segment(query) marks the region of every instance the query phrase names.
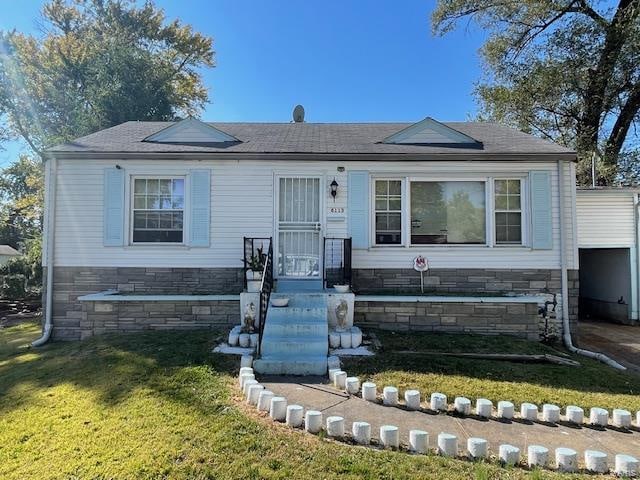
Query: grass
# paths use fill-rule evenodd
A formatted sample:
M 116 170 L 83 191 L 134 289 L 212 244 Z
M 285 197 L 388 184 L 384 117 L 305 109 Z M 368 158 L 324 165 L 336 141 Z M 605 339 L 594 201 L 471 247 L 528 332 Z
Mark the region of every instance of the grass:
M 539 343 L 516 339 L 505 336 L 484 336 L 410 333 L 404 334 L 379 331 L 377 334 L 384 348 L 383 352 L 375 357 L 367 357 L 349 360 L 344 367 L 352 375 L 372 380 L 380 385 L 395 385 L 402 391 L 409 388 L 418 388 L 425 394 L 436 391 L 444 393 L 449 397 L 488 398 L 493 401 L 508 400 L 515 403 L 530 402 L 538 404 L 551 403 L 562 406 L 577 405 L 586 409 L 595 406 L 611 409 L 624 408 L 634 412 L 640 409 L 640 376 L 632 373 L 617 371 L 594 360 L 575 355 L 569 357 L 582 363 L 580 367 L 574 367 L 537 363 L 518 363 L 426 355 L 417 355 L 398 353 L 404 351 L 427 352 L 508 353 L 535 354 L 549 353 L 557 355 L 561 351 Z
M 468 479 L 581 478 L 549 472 L 528 472 L 523 469 L 503 469 L 492 463 L 473 463 L 431 455 L 421 456 L 348 446 L 290 429 L 260 417 L 235 398 L 235 376 L 238 366 L 237 357 L 210 354 L 211 342 L 217 332 L 163 332 L 97 337 L 84 342 L 54 343 L 37 350 L 28 347 L 28 342 L 40 335 L 37 326 L 29 324 L 0 330 L 0 478 L 9 480 L 32 478 L 152 479 L 259 478 L 440 479 L 447 480 Z M 399 366 L 387 374 L 403 375 Z M 418 375 L 428 375 L 422 367 Z

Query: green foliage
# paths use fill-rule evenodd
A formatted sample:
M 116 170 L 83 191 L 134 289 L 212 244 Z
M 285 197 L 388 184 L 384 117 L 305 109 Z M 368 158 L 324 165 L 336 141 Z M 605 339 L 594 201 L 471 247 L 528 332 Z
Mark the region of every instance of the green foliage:
M 42 225 L 43 207 L 43 172 L 41 161 L 28 156 L 23 155 L 16 161 L 4 169 L 0 170 L 0 244 L 8 244 L 14 247 L 21 247 L 27 240 L 39 237 Z
M 481 51 L 485 69 L 484 75 L 475 92 L 481 106 L 480 118 L 499 121 L 576 149 L 581 163 L 578 172 L 581 182 L 590 181 L 590 162 L 594 154 L 600 158 L 599 183 L 609 183 L 615 180 L 620 152 L 637 148 L 633 141 L 632 124 L 639 119 L 640 101 L 640 0 L 622 0 L 615 7 L 597 0 L 570 0 L 554 1 L 528 0 L 516 2 L 504 2 L 497 0 L 440 0 L 432 17 L 433 30 L 439 34 L 448 33 L 461 19 L 472 19 L 489 35 Z
M 41 237 L 36 237 L 25 242 L 22 256 L 13 258 L 0 267 L 0 298 L 11 299 L 21 299 L 27 297 L 39 296 L 41 292 L 42 278 L 41 253 Z
M 11 133 L 22 138 L 38 153 L 46 147 L 130 120 L 170 120 L 179 115 L 197 115 L 209 99 L 198 69 L 213 66 L 212 39 L 195 32 L 178 21 L 167 23 L 163 12 L 148 1 L 139 8 L 133 0 L 52 0 L 43 6 L 43 19 L 46 35 L 41 38 L 14 32 L 0 32 L 0 114 L 4 113 Z

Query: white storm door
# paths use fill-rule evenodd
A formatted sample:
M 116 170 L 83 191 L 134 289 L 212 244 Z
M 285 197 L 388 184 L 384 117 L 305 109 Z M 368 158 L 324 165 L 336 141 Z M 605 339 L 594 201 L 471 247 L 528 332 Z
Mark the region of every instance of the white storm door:
M 322 229 L 321 218 L 321 198 L 320 191 L 321 177 L 283 177 L 277 177 L 278 194 L 276 207 L 277 213 L 277 257 L 276 264 L 278 277 L 284 277 L 302 279 L 318 279 L 321 274 L 321 233 Z

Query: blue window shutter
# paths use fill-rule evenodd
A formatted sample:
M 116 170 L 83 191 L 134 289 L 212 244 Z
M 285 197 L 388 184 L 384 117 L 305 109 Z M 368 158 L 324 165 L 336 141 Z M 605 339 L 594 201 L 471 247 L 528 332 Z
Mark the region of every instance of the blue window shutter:
M 352 248 L 365 249 L 369 247 L 369 174 L 365 171 L 350 171 L 348 177 L 348 221 L 349 233 L 352 238 Z
M 104 203 L 103 238 L 105 246 L 122 246 L 124 243 L 124 214 L 125 192 L 125 177 L 124 170 L 116 168 L 105 168 L 104 173 Z
M 211 200 L 210 183 L 210 170 L 192 170 L 190 176 L 190 245 L 196 247 L 208 247 L 210 242 L 210 204 Z
M 531 204 L 532 248 L 537 249 L 552 249 L 552 206 L 551 183 L 551 171 L 532 171 L 528 174 L 530 178 Z

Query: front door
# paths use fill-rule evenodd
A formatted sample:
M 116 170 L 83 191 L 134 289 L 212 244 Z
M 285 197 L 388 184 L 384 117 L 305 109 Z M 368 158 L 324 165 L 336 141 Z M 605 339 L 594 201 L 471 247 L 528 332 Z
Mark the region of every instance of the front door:
M 312 177 L 283 176 L 277 178 L 277 225 L 276 246 L 277 256 L 276 265 L 278 278 L 316 279 L 320 278 L 321 260 L 321 215 L 322 211 L 320 189 L 321 177 Z

